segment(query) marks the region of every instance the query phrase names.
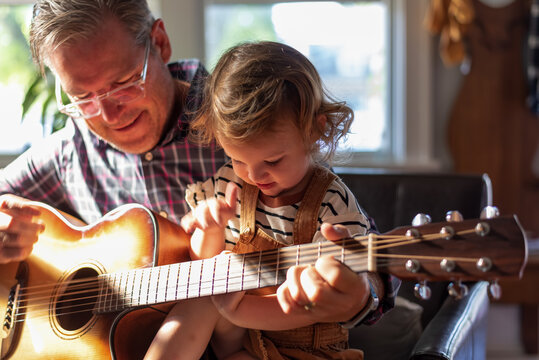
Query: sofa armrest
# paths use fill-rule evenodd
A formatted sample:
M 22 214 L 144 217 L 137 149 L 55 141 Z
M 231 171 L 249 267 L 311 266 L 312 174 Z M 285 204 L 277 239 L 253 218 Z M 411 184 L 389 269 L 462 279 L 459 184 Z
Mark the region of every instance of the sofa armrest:
M 454 360 L 465 359 L 484 360 L 486 356 L 486 343 L 487 317 L 489 306 L 489 299 L 487 293 L 488 282 L 483 281 L 470 284 L 469 294 L 459 301 L 451 297 L 447 298 L 439 311 L 424 330 L 411 355 L 410 359 L 415 360 L 446 359 Z

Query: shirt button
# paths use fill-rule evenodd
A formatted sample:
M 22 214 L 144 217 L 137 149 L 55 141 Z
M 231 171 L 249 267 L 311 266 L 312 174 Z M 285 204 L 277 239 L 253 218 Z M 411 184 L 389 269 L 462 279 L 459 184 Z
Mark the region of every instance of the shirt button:
M 147 152 L 144 156 L 147 161 L 151 161 L 153 158 L 153 154 L 151 152 Z
M 159 215 L 164 218 L 166 218 L 164 219 L 168 218 L 168 214 L 167 212 L 162 210 L 162 211 L 159 212 Z

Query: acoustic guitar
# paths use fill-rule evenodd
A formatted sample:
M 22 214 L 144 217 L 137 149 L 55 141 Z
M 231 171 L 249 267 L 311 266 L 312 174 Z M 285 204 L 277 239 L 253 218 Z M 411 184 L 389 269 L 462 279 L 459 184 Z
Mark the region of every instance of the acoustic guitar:
M 1 359 L 141 359 L 171 306 L 179 300 L 279 285 L 285 280 L 287 269 L 294 265 L 313 264 L 321 256 L 331 255 L 356 272 L 375 271 L 392 274 L 402 279 L 416 279 L 420 281 L 450 281 L 497 280 L 501 277 L 521 277 L 527 258 L 526 242 L 520 224 L 515 216 L 397 228 L 386 234 L 307 244 L 248 254 L 222 254 L 210 259 L 188 261 L 188 236 L 179 227 L 140 205 L 121 206 L 94 224 L 83 225 L 51 207 L 36 202 L 41 209 L 40 221 L 46 225 L 28 260 L 0 266 L 0 312 L 4 317 L 1 333 Z

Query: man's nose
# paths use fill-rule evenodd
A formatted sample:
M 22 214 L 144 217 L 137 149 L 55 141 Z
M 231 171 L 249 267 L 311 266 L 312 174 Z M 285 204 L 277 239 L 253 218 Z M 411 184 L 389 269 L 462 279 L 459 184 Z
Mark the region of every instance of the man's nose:
M 115 123 L 119 120 L 119 115 L 122 109 L 122 105 L 116 103 L 112 101 L 105 99 L 98 100 L 101 110 L 101 114 L 104 121 L 108 123 Z

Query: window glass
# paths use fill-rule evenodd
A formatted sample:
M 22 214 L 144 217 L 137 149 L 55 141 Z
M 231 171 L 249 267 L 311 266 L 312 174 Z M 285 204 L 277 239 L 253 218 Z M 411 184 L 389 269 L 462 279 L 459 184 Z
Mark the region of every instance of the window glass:
M 333 96 L 340 100 L 345 100 L 355 111 L 355 120 L 347 144 L 342 144 L 341 148 L 358 152 L 389 152 L 390 127 L 388 123 L 389 95 L 388 77 L 389 59 L 387 40 L 388 18 L 388 11 L 386 2 L 369 1 L 349 2 L 320 2 L 293 2 L 266 4 L 208 4 L 205 8 L 205 51 L 208 66 L 211 70 L 222 52 L 236 43 L 251 40 L 268 40 L 282 42 L 294 47 L 308 57 L 318 70 L 326 87 Z
M 32 12 L 32 4 L 26 5 L 0 5 L 0 55 L 0 97 L 2 106 L 0 108 L 0 117 L 2 124 L 2 131 L 0 131 L 0 154 L 13 154 L 20 153 L 33 142 L 41 138 L 44 132 L 41 120 L 41 107 L 36 100 L 23 119 L 22 112 L 22 104 L 30 85 L 39 75 L 32 61 L 27 40 L 28 34 L 28 27 L 30 23 Z M 37 83 L 43 83 L 40 79 Z

